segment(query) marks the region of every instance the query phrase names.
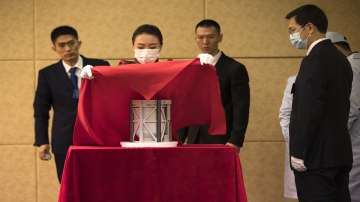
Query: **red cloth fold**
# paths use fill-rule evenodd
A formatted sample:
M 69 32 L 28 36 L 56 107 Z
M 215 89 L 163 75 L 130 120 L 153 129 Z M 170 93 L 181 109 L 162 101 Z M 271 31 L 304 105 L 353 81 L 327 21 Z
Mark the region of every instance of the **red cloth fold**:
M 168 99 L 172 100 L 172 109 L 171 114 L 173 139 L 176 138 L 176 133 L 177 129 L 187 126 L 199 124 L 205 124 L 209 125 L 209 133 L 216 134 L 226 134 L 226 125 L 224 113 L 222 105 L 216 72 L 213 66 L 208 65 L 200 66 L 199 59 L 194 60 L 163 62 L 148 64 L 138 64 L 122 65 L 118 67 L 99 66 L 92 69 L 94 79 L 90 80 L 83 80 L 82 87 L 80 93 L 77 118 L 74 129 L 74 145 L 95 145 L 112 146 L 119 145 L 120 141 L 128 141 L 130 138 L 129 131 L 129 113 L 131 100 L 156 99 Z

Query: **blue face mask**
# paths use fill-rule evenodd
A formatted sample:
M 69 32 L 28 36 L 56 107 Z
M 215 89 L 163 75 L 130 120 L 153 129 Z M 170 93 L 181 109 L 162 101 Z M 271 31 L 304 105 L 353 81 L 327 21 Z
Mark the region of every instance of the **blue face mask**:
M 304 39 L 306 40 L 301 39 L 300 35 L 300 31 L 292 34 L 290 34 L 290 39 L 289 37 L 290 42 L 292 45 L 294 47 L 298 49 L 306 49 L 308 40 L 308 38 Z

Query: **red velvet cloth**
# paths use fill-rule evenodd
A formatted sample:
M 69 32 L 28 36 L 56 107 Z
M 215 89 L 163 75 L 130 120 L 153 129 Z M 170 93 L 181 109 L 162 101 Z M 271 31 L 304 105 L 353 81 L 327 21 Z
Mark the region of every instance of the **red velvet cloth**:
M 199 59 L 189 61 L 181 61 L 161 62 L 149 64 L 138 64 L 122 65 L 118 67 L 112 67 L 102 66 L 93 68 L 94 79 L 90 80 L 83 80 L 79 101 L 77 118 L 74 129 L 74 145 L 91 145 L 112 146 L 119 145 L 120 141 L 129 141 L 129 111 L 131 100 L 138 99 L 168 99 L 172 100 L 172 127 L 173 137 L 176 138 L 176 130 L 182 127 L 199 124 L 206 124 L 210 125 L 209 132 L 215 134 L 226 134 L 226 125 L 224 113 L 222 105 L 216 72 L 213 66 L 208 65 L 200 66 Z
M 242 176 L 240 160 L 233 148 L 222 145 L 191 145 L 173 148 L 132 148 L 76 146 L 70 147 L 65 164 L 59 196 L 59 202 L 108 202 L 112 201 L 121 202 L 235 202 L 246 202 L 247 200 Z

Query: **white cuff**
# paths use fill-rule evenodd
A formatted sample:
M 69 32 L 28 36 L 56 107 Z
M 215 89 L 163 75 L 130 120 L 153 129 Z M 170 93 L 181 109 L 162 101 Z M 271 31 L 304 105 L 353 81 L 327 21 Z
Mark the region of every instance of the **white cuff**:
M 301 159 L 291 156 L 291 164 L 294 169 L 300 172 L 303 172 L 307 170 L 306 166 L 304 165 L 304 161 Z

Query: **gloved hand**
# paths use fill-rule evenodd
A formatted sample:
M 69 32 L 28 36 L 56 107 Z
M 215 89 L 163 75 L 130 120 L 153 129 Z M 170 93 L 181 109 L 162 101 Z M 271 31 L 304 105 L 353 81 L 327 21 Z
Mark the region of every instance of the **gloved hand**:
M 200 60 L 200 64 L 203 65 L 208 64 L 212 64 L 213 60 L 214 62 L 214 57 L 211 55 L 207 53 L 201 53 L 197 56 Z
M 92 65 L 85 65 L 87 66 L 83 67 L 80 73 L 80 77 L 83 78 L 88 79 L 92 79 L 94 78 L 91 70 L 93 67 Z
M 291 164 L 294 169 L 299 172 L 303 172 L 307 170 L 306 166 L 304 165 L 304 161 L 301 159 L 291 156 Z

